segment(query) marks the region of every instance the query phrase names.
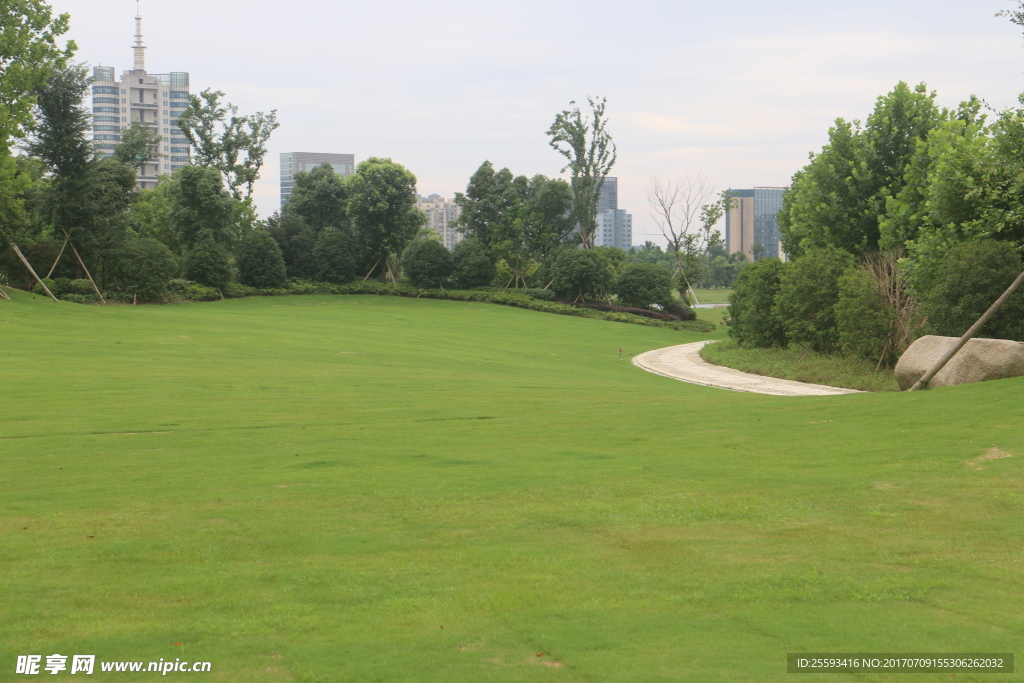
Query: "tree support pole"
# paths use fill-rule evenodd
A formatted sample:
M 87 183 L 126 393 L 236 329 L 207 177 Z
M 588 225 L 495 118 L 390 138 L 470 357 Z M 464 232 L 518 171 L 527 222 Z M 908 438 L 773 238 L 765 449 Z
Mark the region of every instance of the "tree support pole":
M 0 287 L 0 297 L 1 297 L 7 300 L 11 300 L 11 297 L 4 291 L 2 287 Z
M 961 338 L 907 391 L 915 391 L 926 387 L 931 380 L 957 353 L 969 340 L 975 336 L 980 329 L 996 312 L 1024 281 L 1024 273 L 1023 271 L 1008 288 Z
M 106 304 L 107 303 L 88 270 L 73 244 L 71 244 L 72 251 L 78 263 L 86 274 L 102 304 Z M 69 235 L 67 240 L 70 240 Z
M 24 266 L 29 272 L 50 298 L 57 302 L 58 300 L 41 279 L 13 240 L 8 239 L 9 242 L 15 253 Z
M 68 244 L 69 240 L 66 238 L 65 242 L 62 247 L 49 271 L 45 277 L 48 278 L 51 276 L 57 265 Z

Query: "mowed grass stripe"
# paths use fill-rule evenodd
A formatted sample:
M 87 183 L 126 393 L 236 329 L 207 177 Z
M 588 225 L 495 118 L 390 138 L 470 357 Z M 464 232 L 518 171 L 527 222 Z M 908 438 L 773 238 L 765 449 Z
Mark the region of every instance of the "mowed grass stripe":
M 1010 380 L 927 392 L 791 399 L 720 391 L 661 378 L 630 366 L 629 355 L 702 338 L 692 334 L 475 304 L 376 297 L 284 297 L 185 305 L 101 308 L 56 304 L 15 292 L 15 302 L 0 302 L 0 360 L 5 399 L 0 425 L 0 615 L 0 681 L 13 672 L 13 653 L 95 653 L 104 659 L 201 659 L 215 663 L 210 680 L 696 681 L 781 680 L 787 651 L 1014 651 L 1023 626 L 1014 599 L 1022 587 L 1021 457 L 1024 381 Z M 994 447 L 1013 456 L 977 460 Z

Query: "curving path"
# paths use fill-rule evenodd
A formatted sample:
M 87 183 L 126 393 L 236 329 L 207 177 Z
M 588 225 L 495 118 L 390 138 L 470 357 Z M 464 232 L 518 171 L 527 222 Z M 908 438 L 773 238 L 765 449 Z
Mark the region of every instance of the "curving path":
M 634 357 L 633 364 L 650 372 L 686 382 L 728 390 L 784 396 L 816 396 L 863 393 L 857 390 L 819 385 L 752 374 L 712 364 L 700 358 L 699 351 L 709 340 L 652 350 Z

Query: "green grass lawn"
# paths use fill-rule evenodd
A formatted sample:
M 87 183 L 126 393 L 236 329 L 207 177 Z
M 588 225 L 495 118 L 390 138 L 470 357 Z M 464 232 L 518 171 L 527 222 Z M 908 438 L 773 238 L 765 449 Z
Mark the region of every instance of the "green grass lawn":
M 694 290 L 700 304 L 727 304 L 729 296 L 733 293 L 732 289 L 717 288 L 713 289 L 698 289 Z
M 716 364 L 750 373 L 791 380 L 869 391 L 900 391 L 893 368 L 881 367 L 876 371 L 877 361 L 850 356 L 831 355 L 825 356 L 815 351 L 806 351 L 796 343 L 786 348 L 742 348 L 731 339 L 702 347 L 700 354 L 704 359 Z M 713 322 L 721 323 L 720 319 Z
M 201 660 L 213 662 L 209 675 L 171 674 L 161 680 L 252 681 L 784 681 L 787 652 L 1013 652 L 1024 634 L 1024 516 L 1021 511 L 1024 464 L 1024 378 L 920 392 L 788 398 L 719 391 L 645 373 L 627 362 L 634 353 L 704 338 L 697 334 L 459 302 L 363 296 L 258 298 L 173 306 L 101 307 L 58 304 L 16 291 L 12 302 L 0 300 L 0 680 L 13 680 L 16 654 L 96 654 L 100 660 Z M 825 681 L 925 681 L 936 676 L 834 674 L 813 677 Z M 1017 676 L 960 674 L 956 681 L 994 681 Z M 130 674 L 96 674 L 92 680 L 133 680 Z

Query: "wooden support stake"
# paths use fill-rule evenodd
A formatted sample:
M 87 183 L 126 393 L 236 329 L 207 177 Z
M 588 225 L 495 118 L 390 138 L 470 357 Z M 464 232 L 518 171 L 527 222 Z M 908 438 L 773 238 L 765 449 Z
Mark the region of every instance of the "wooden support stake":
M 914 391 L 924 388 L 945 365 L 948 361 L 952 359 L 967 342 L 976 335 L 980 329 L 995 313 L 1001 306 L 1016 290 L 1024 280 L 1024 273 L 1023 271 L 1008 288 L 961 338 L 908 390 Z
M 48 278 L 51 276 L 57 265 L 68 244 L 69 240 L 67 238 L 49 271 L 46 276 Z
M 78 263 L 86 274 L 102 304 L 106 304 L 107 303 L 80 256 L 73 244 L 71 243 L 72 251 Z M 68 241 L 70 238 L 68 235 Z
M 49 289 L 38 275 L 16 244 L 12 240 L 8 240 L 18 258 L 50 298 L 57 302 L 58 300 Z
M 366 275 L 363 279 L 362 282 L 366 282 L 370 276 L 374 271 L 379 263 L 380 263 L 380 259 L 378 259 L 378 260 Z
M 0 289 L 0 297 L 2 297 L 7 300 L 11 300 L 10 296 L 6 294 L 6 293 L 1 286 Z

